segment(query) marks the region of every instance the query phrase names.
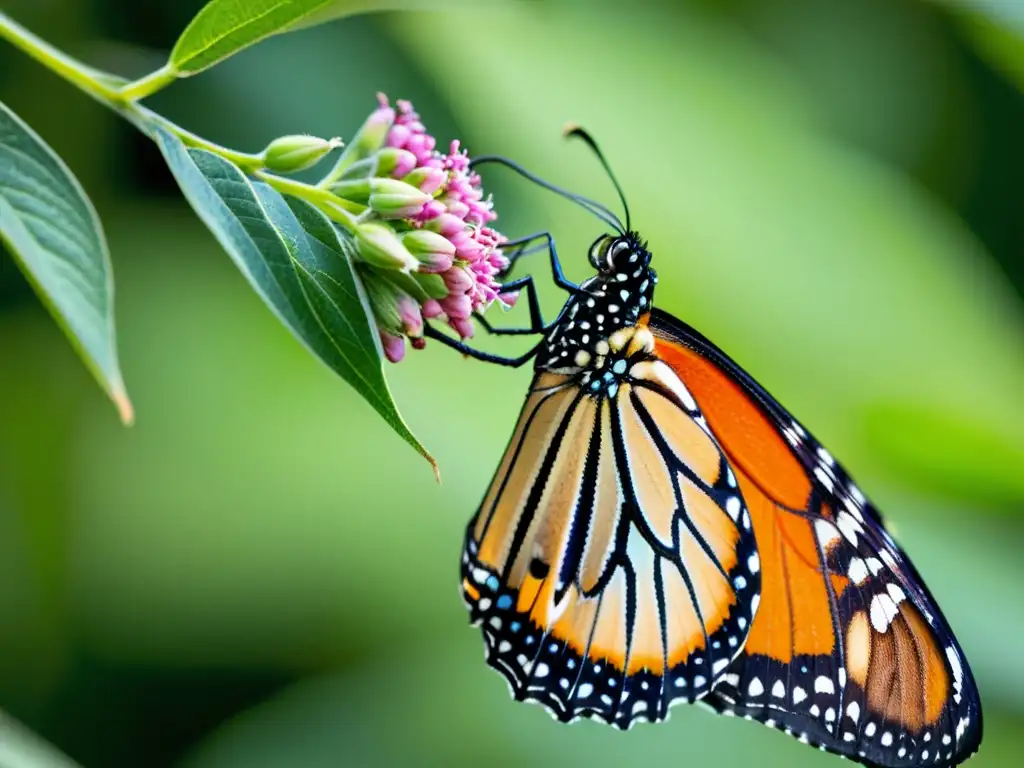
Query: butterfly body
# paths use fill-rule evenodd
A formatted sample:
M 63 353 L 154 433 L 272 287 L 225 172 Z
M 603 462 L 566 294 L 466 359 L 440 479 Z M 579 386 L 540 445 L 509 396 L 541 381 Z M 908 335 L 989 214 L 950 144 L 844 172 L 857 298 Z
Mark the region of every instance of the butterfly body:
M 640 316 L 651 308 L 657 276 L 650 265 L 651 255 L 637 235 L 631 233 L 609 245 L 613 240 L 602 236 L 591 248 L 590 262 L 598 269 L 598 274 L 581 284 L 577 293 L 570 297 L 538 352 L 534 364 L 536 370 L 578 373 L 583 369 L 597 369 L 592 363 L 607 357 L 609 341 L 617 330 L 637 327 Z
M 504 675 L 516 700 L 538 701 L 562 722 L 588 716 L 626 730 L 636 722 L 664 720 L 675 702 L 703 701 L 718 712 L 756 720 L 808 743 L 868 765 L 892 768 L 957 765 L 976 752 L 982 733 L 980 698 L 964 654 L 922 578 L 887 531 L 876 509 L 832 455 L 741 367 L 697 331 L 652 305 L 656 278 L 646 246 L 630 228 L 595 241 L 589 257 L 598 274 L 576 287 L 564 280 L 551 243 L 552 270 L 571 296 L 532 352 L 535 373 L 516 428 L 485 497 L 467 529 L 462 558 L 462 593 L 472 619 L 483 631 L 488 663 Z M 530 356 L 504 361 L 517 365 Z

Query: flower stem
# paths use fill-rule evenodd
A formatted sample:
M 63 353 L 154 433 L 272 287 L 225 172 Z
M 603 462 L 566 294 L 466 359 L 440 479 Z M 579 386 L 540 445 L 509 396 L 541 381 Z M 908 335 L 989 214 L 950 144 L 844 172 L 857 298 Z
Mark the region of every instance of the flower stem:
M 112 109 L 131 122 L 144 133 L 148 133 L 147 126 L 157 125 L 176 136 L 186 145 L 207 150 L 235 164 L 249 174 L 263 167 L 263 159 L 261 155 L 235 151 L 197 136 L 135 101 L 156 92 L 175 79 L 166 66 L 136 81 L 130 83 L 123 79 L 88 66 L 62 52 L 29 31 L 0 11 L 0 38 L 5 39 L 65 80 Z
M 361 208 L 319 187 L 279 176 L 263 171 L 255 171 L 254 177 L 266 183 L 278 191 L 304 200 L 315 206 L 331 219 L 339 224 L 349 232 L 355 234 L 358 228 L 358 222 L 357 218 L 350 209 L 354 207 Z
M 118 89 L 124 84 L 124 80 L 120 78 L 90 67 L 64 53 L 37 36 L 0 11 L 0 36 L 55 73 L 96 99 L 111 106 L 116 106 L 121 100 Z
M 90 67 L 67 55 L 35 35 L 0 11 L 0 37 L 8 41 L 62 78 L 117 112 L 145 133 L 150 134 L 152 127 L 156 126 L 174 135 L 187 146 L 204 150 L 220 156 L 279 191 L 307 201 L 350 232 L 355 233 L 358 227 L 357 215 L 363 208 L 342 199 L 324 189 L 266 172 L 262 154 L 245 153 L 230 149 L 196 135 L 137 102 L 167 86 L 176 78 L 168 65 L 132 82 Z
M 172 68 L 167 64 L 143 77 L 124 85 L 119 92 L 120 97 L 126 101 L 135 102 L 150 96 L 169 85 L 176 80 L 176 75 Z
M 252 173 L 264 167 L 264 160 L 260 154 L 246 153 L 230 149 L 199 136 L 179 126 L 168 119 L 141 105 L 131 103 L 121 107 L 121 111 L 125 112 L 127 116 L 136 118 L 133 122 L 146 133 L 145 125 L 155 125 L 179 138 L 186 146 L 206 150 L 231 162 L 247 173 Z

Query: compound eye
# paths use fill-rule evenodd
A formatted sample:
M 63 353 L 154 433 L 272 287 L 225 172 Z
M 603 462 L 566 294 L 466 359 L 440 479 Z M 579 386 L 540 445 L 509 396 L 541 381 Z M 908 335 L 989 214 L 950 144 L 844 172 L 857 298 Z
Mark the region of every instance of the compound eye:
M 592 244 L 589 254 L 589 260 L 591 264 L 595 269 L 602 270 L 606 268 L 609 250 L 614 246 L 614 237 L 607 235 L 602 235 Z
M 616 269 L 616 265 L 623 259 L 627 257 L 631 250 L 629 243 L 623 239 L 615 239 L 610 243 L 605 255 L 606 265 L 607 269 L 612 270 Z

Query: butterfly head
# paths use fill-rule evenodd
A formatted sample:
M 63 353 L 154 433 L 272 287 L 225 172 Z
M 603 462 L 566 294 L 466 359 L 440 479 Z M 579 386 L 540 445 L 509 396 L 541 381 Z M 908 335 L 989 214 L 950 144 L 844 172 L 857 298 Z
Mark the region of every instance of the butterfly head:
M 636 232 L 625 232 L 627 233 L 605 234 L 598 238 L 592 245 L 589 251 L 590 264 L 602 275 L 614 279 L 617 273 L 631 273 L 639 269 L 649 269 L 651 254 Z
M 603 235 L 592 244 L 589 253 L 589 260 L 599 274 L 585 284 L 603 307 L 608 315 L 618 316 L 624 324 L 633 324 L 650 309 L 657 277 L 650 265 L 652 254 L 636 232 L 628 231 L 624 233 Z

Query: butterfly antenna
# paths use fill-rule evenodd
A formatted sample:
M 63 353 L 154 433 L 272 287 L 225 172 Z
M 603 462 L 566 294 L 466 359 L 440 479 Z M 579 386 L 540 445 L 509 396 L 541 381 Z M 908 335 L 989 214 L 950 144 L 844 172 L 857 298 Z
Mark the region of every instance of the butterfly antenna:
M 625 228 L 627 232 L 631 231 L 631 220 L 629 208 L 624 192 L 605 157 L 594 139 L 587 131 L 577 124 L 570 123 L 563 131 L 565 136 L 569 138 L 581 138 L 596 155 L 616 189 L 625 213 L 626 219 Z
M 627 230 L 615 214 L 603 204 L 589 198 L 576 194 L 545 180 L 511 160 L 502 156 L 490 155 L 484 155 L 472 159 L 470 163 L 471 168 L 486 164 L 497 164 L 509 168 L 530 181 L 552 192 L 568 199 L 580 206 L 621 234 L 625 234 Z

